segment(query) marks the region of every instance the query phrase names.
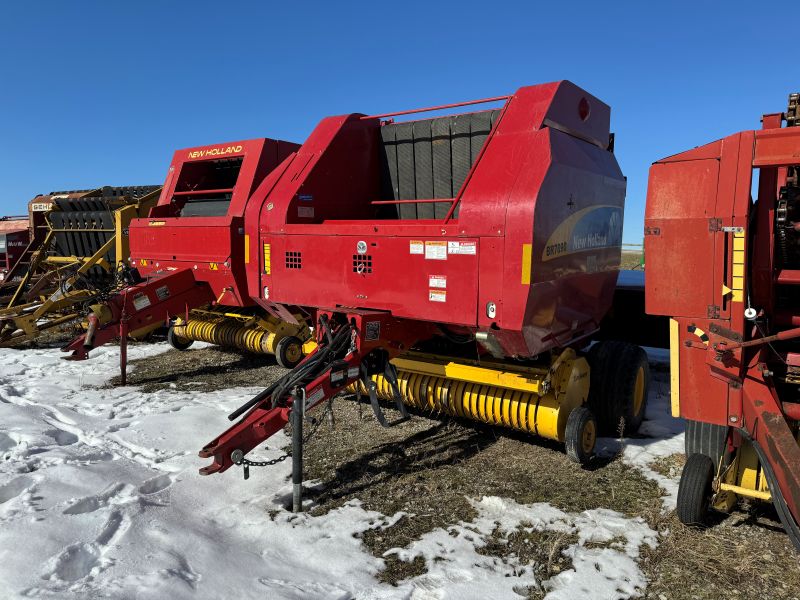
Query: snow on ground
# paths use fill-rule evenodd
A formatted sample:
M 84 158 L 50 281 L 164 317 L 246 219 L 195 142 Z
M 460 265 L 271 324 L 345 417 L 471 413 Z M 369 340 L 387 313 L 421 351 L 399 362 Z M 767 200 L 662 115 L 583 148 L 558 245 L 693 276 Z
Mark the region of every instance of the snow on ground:
M 432 531 L 406 549 L 394 549 L 387 552 L 407 561 L 420 556 L 425 559 L 428 573 L 415 578 L 402 587 L 409 589 L 409 598 L 496 598 L 501 589 L 513 597 L 515 589 L 524 594 L 527 588 L 537 588 L 540 584 L 533 576 L 531 567 L 512 558 L 505 562 L 495 557 L 480 554 L 475 550 L 484 546 L 488 537 L 496 530 L 508 536 L 520 527 L 527 531 L 553 531 L 578 534 L 579 542 L 566 550 L 573 560 L 574 569 L 563 572 L 541 584 L 545 590 L 550 590 L 547 600 L 572 600 L 578 598 L 626 598 L 637 595 L 647 584 L 635 561 L 642 543 L 655 547 L 658 535 L 640 519 L 628 519 L 614 511 L 603 509 L 590 510 L 579 514 L 567 514 L 546 503 L 525 505 L 495 497 L 485 497 L 471 503 L 480 515 L 474 521 Z M 615 548 L 584 548 L 586 542 L 609 542 L 618 537 L 625 538 L 625 543 Z
M 98 388 L 118 372 L 117 348 L 100 348 L 89 362 L 65 362 L 55 350 L 0 350 L 0 598 L 151 598 L 412 599 L 520 598 L 514 591 L 542 584 L 549 600 L 580 598 L 629 598 L 646 586 L 635 560 L 642 545 L 655 545 L 657 535 L 642 522 L 602 508 L 578 514 L 565 513 L 545 503 L 525 505 L 492 496 L 471 500 L 479 516 L 474 521 L 428 532 L 407 548 L 391 550 L 403 558 L 423 557 L 430 571 L 394 587 L 377 582 L 384 561 L 369 554 L 356 535 L 371 529 L 390 526 L 403 516 L 369 512 L 354 501 L 323 516 L 294 515 L 283 508 L 290 492 L 288 460 L 245 483 L 235 470 L 221 476 L 199 477 L 196 451 L 226 427 L 225 415 L 258 390 L 241 388 L 197 394 L 167 390 L 145 394 L 133 387 Z M 576 533 L 580 541 L 567 550 L 575 566 L 544 583 L 535 581 L 530 566 L 477 553 L 493 532 L 506 535 L 518 527 Z M 668 382 L 661 373 L 653 387 L 644 433 L 652 437 L 625 441 L 625 458 L 659 481 L 671 495 L 675 484 L 646 466 L 656 457 L 682 451 L 682 426 L 668 416 Z M 162 345 L 130 347 L 130 358 L 155 357 L 168 348 Z M 276 457 L 287 440 L 279 435 L 256 457 Z M 584 546 L 588 541 L 613 542 L 609 547 Z M 616 440 L 601 440 L 601 447 L 612 448 Z

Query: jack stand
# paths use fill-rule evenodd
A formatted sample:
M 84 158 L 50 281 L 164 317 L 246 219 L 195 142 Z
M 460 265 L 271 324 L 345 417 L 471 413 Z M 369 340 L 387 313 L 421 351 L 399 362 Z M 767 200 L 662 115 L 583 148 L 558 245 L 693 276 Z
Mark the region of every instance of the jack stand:
M 292 512 L 297 513 L 302 512 L 303 472 L 303 428 L 305 401 L 305 393 L 303 393 L 301 398 L 296 398 L 292 405 L 291 415 L 292 431 L 292 481 L 293 485 L 292 504 Z
M 121 386 L 125 386 L 127 383 L 127 375 L 126 371 L 127 361 L 127 342 L 128 326 L 126 322 L 121 322 L 119 327 L 120 339 L 120 360 L 121 382 Z

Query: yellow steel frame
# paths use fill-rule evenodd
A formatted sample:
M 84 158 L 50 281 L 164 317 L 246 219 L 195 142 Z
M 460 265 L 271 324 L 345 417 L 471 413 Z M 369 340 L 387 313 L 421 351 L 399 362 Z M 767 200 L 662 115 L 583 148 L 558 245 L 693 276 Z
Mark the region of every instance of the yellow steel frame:
M 99 267 L 110 273 L 121 263 L 126 262 L 129 256 L 129 246 L 128 237 L 122 233 L 133 218 L 146 216 L 157 201 L 160 194 L 160 189 L 144 196 L 136 203 L 123 206 L 114 210 L 114 229 L 93 230 L 115 233 L 90 257 L 64 256 L 48 256 L 55 234 L 62 230 L 52 227 L 48 218 L 48 231 L 40 248 L 32 255 L 29 268 L 16 289 L 5 309 L 0 309 L 0 330 L 11 334 L 0 339 L 0 347 L 14 345 L 34 338 L 43 331 L 76 319 L 81 315 L 77 312 L 63 312 L 68 308 L 91 298 L 92 294 L 89 290 L 73 289 L 77 281 L 92 268 Z M 40 291 L 48 286 L 63 272 L 72 272 L 68 280 L 45 295 L 39 295 Z M 26 290 L 33 274 L 47 266 L 52 267 L 30 289 Z M 113 249 L 113 265 L 104 257 Z M 27 302 L 19 304 L 23 297 Z
M 736 503 L 738 496 L 763 501 L 771 501 L 771 495 L 765 475 L 761 468 L 757 454 L 752 445 L 745 441 L 736 452 L 731 462 L 726 466 L 720 463 L 714 483 L 714 495 L 712 499 L 712 506 L 717 510 L 729 512 Z

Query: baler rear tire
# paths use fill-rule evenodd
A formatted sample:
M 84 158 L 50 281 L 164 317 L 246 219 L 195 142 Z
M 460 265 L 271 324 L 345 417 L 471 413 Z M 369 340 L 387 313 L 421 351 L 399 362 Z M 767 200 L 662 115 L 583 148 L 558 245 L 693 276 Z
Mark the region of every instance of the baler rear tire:
M 193 344 L 193 340 L 187 340 L 175 334 L 173 326 L 170 326 L 167 333 L 167 340 L 170 345 L 175 349 L 181 351 L 185 351 Z
M 639 430 L 646 411 L 650 381 L 649 363 L 646 352 L 638 345 L 617 341 L 601 341 L 592 346 L 587 357 L 591 369 L 588 405 L 597 417 L 601 435 L 618 436 L 622 434 L 634 434 Z
M 682 472 L 679 487 L 677 501 L 677 516 L 683 524 L 693 526 L 703 526 L 707 521 L 710 500 L 712 493 L 712 484 L 714 473 L 714 465 L 710 457 L 703 454 L 692 454 L 688 458 Z
M 574 462 L 584 465 L 593 457 L 597 433 L 597 424 L 593 412 L 583 405 L 572 410 L 567 419 L 565 434 L 565 447 L 568 458 Z
M 287 369 L 292 369 L 303 359 L 302 344 L 299 338 L 292 336 L 288 336 L 279 340 L 275 348 L 275 354 L 278 365 Z

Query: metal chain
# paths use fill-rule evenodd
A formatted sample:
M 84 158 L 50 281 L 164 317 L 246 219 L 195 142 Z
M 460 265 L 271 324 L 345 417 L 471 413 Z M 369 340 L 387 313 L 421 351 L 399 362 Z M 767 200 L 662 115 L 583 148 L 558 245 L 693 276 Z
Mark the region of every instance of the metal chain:
M 235 465 L 250 467 L 266 467 L 273 466 L 286 460 L 291 457 L 291 452 L 288 452 L 274 459 L 263 461 L 253 461 L 244 457 L 239 461 L 234 461 Z M 307 434 L 303 439 L 303 445 L 309 442 L 316 433 L 328 412 L 332 411 L 332 398 L 327 404 L 326 408 L 318 420 L 312 420 L 312 425 Z
M 265 467 L 272 466 L 279 463 L 284 461 L 292 455 L 288 453 L 271 460 L 265 461 L 252 461 L 246 458 L 242 458 L 242 460 L 233 464 L 241 466 Z

